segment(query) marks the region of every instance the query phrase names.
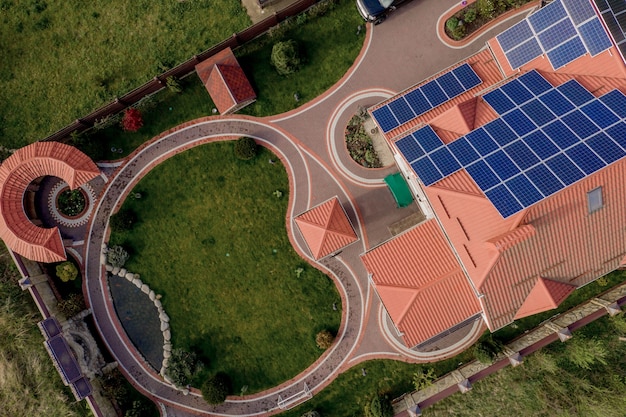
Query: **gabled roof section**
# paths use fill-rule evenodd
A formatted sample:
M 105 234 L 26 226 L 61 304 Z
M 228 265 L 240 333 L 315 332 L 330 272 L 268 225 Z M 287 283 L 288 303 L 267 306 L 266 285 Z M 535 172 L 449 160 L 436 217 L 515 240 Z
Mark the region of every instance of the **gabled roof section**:
M 37 142 L 18 150 L 3 162 L 0 168 L 0 236 L 13 251 L 31 260 L 42 262 L 54 262 L 66 259 L 65 252 L 60 233 L 56 227 L 48 229 L 42 228 L 33 224 L 25 213 L 23 201 L 27 187 L 34 180 L 43 176 L 55 176 L 61 178 L 73 189 L 100 175 L 100 171 L 90 158 L 75 148 L 58 142 Z
M 334 197 L 329 200 L 298 216 L 294 219 L 308 246 L 312 254 L 315 259 L 320 259 L 358 240 L 357 236 L 346 214 L 337 197 Z
M 468 133 L 474 129 L 476 109 L 478 98 L 472 98 L 455 106 L 454 106 L 439 116 L 433 119 L 430 123 L 433 127 L 447 130 L 462 135 Z
M 556 308 L 576 289 L 576 286 L 570 284 L 538 277 L 536 283 L 526 299 L 516 314 L 514 318 L 518 319 Z
M 217 108 L 221 114 L 227 114 L 236 110 L 250 103 L 256 99 L 256 95 L 250 83 L 235 57 L 230 48 L 224 50 L 196 66 L 196 71 L 206 88 Z
M 433 219 L 423 223 L 362 255 L 362 259 L 367 269 L 371 274 L 376 289 L 385 307 L 399 330 L 404 333 L 404 339 L 407 346 L 414 346 L 429 339 L 475 315 L 481 310 L 469 281 L 463 272 L 436 220 Z

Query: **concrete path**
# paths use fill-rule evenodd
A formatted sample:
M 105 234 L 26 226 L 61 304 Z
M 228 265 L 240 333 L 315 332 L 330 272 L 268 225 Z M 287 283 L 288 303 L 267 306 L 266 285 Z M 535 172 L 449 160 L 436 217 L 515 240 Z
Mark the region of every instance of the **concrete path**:
M 111 177 L 95 208 L 85 245 L 85 291 L 101 334 L 120 366 L 121 370 L 138 389 L 157 402 L 168 415 L 256 415 L 277 413 L 279 396 L 283 399 L 296 395 L 303 390 L 305 383 L 313 394 L 318 393 L 344 370 L 364 360 L 383 357 L 415 362 L 433 361 L 454 355 L 469 346 L 483 330 L 479 324 L 469 327 L 463 336 L 447 349 L 428 353 L 415 352 L 403 347 L 391 327 L 378 298 L 370 287 L 367 275 L 359 256 L 370 248 L 390 239 L 389 225 L 417 211 L 416 206 L 398 210 L 392 196 L 381 179 L 397 170 L 395 166 L 370 171 L 353 162 L 345 151 L 343 132 L 346 123 L 359 106 L 370 106 L 457 62 L 482 47 L 484 42 L 475 42 L 463 49 L 449 48 L 438 39 L 435 21 L 456 2 L 448 0 L 415 0 L 390 16 L 382 26 L 368 26 L 365 45 L 357 61 L 345 77 L 325 94 L 296 110 L 279 116 L 261 119 L 242 116 L 210 117 L 186 123 L 162 134 L 130 155 Z M 335 344 L 317 361 L 295 378 L 269 390 L 242 398 L 230 397 L 225 404 L 214 407 L 207 405 L 196 390 L 185 396 L 164 382 L 135 349 L 121 327 L 113 307 L 105 272 L 99 257 L 102 244 L 108 240 L 106 234 L 109 217 L 143 175 L 165 159 L 194 146 L 213 141 L 232 139 L 243 135 L 252 137 L 275 152 L 287 168 L 290 184 L 290 197 L 287 226 L 289 237 L 294 247 L 302 257 L 327 273 L 335 282 L 342 299 L 342 323 Z M 340 254 L 317 263 L 312 260 L 298 231 L 293 228 L 292 217 L 333 196 L 338 196 L 359 236 L 359 241 L 344 249 Z M 295 406 L 307 398 L 301 398 L 288 406 Z

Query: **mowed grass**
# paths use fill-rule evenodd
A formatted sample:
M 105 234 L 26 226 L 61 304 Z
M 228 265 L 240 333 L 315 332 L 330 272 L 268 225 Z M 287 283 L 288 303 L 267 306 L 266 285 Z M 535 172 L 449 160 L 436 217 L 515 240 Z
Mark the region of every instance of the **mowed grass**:
M 26 0 L 0 0 L 0 48 L 2 52 L 0 63 L 0 141 L 3 146 L 19 147 L 40 139 L 147 81 L 162 71 L 221 41 L 251 24 L 249 18 L 238 0 L 146 0 L 126 1 L 122 0 L 66 1 Z
M 170 316 L 174 346 L 196 351 L 209 362 L 208 372 L 224 371 L 231 376 L 236 394 L 246 385 L 249 393 L 272 387 L 296 375 L 316 360 L 322 353 L 315 344 L 315 333 L 325 328 L 338 331 L 342 312 L 332 310 L 333 303 L 341 305 L 339 295 L 331 279 L 306 264 L 291 247 L 284 227 L 288 198 L 288 182 L 285 169 L 280 162 L 269 164 L 268 159 L 278 160 L 271 152 L 263 149 L 253 161 L 239 161 L 233 155 L 233 141 L 203 145 L 175 156 L 153 169 L 134 189 L 143 195 L 140 200 L 128 199 L 124 204 L 138 212 L 139 220 L 131 232 L 113 235 L 110 242 L 122 244 L 134 253 L 126 266 L 137 273 L 158 293 L 163 295 L 164 308 Z M 295 269 L 304 267 L 304 272 L 298 279 Z M 277 189 L 284 194 L 279 198 L 273 194 Z

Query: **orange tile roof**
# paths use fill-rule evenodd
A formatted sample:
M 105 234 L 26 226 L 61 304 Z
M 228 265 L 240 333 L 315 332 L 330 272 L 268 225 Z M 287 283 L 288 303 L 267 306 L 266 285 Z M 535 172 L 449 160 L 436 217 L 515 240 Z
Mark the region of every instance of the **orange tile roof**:
M 539 276 L 533 288 L 520 308 L 517 312 L 514 318 L 517 319 L 525 317 L 545 311 L 557 308 L 559 304 L 567 298 L 576 288 L 576 286 L 566 283 L 546 279 Z
M 23 201 L 26 189 L 33 180 L 43 176 L 55 176 L 61 178 L 73 189 L 100 175 L 100 171 L 90 158 L 75 148 L 58 142 L 37 142 L 18 150 L 3 162 L 0 168 L 0 236 L 8 247 L 17 253 L 31 260 L 42 262 L 54 262 L 66 259 L 65 251 L 58 228 L 54 227 L 49 229 L 38 227 L 32 223 L 25 213 Z
M 196 71 L 206 88 L 220 113 L 225 114 L 234 111 L 243 105 L 255 100 L 256 95 L 245 74 L 239 65 L 235 57 L 230 48 L 227 48 L 217 54 L 196 66 Z
M 372 277 L 376 290 L 397 328 L 404 333 L 403 337 L 407 346 L 414 346 L 479 313 L 480 307 L 472 287 L 456 259 L 443 233 L 436 220 L 432 219 L 423 223 L 362 255 L 362 260 Z M 450 301 L 451 295 L 455 302 L 442 302 L 442 300 Z
M 312 254 L 315 259 L 320 259 L 358 240 L 357 236 L 346 214 L 337 197 L 334 197 L 329 200 L 317 206 L 298 216 L 294 219 L 308 246 Z

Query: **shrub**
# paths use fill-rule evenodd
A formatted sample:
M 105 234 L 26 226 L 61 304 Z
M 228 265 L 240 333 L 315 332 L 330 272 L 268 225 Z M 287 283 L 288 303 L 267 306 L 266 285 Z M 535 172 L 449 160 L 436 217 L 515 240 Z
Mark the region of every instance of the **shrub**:
M 256 156 L 258 149 L 256 142 L 252 138 L 248 137 L 240 137 L 235 143 L 234 151 L 236 157 L 242 160 L 251 160 Z
M 367 403 L 364 409 L 364 413 L 366 417 L 393 417 L 393 410 L 391 402 L 387 396 L 375 395 L 369 403 Z
M 488 19 L 492 18 L 495 12 L 495 7 L 494 0 L 477 0 L 475 4 L 476 4 L 477 11 L 478 15 Z
M 460 22 L 458 18 L 454 17 L 450 17 L 446 22 L 446 30 L 449 36 L 456 40 L 462 39 L 465 35 L 465 26 Z
M 173 76 L 170 76 L 166 78 L 166 82 L 167 88 L 171 91 L 175 93 L 181 93 L 182 91 L 182 87 L 180 82 L 179 79 Z
M 128 259 L 129 255 L 127 251 L 122 247 L 117 245 L 109 249 L 107 253 L 107 262 L 114 267 L 122 267 Z
M 278 42 L 273 46 L 271 54 L 271 64 L 280 75 L 287 75 L 296 72 L 302 64 L 301 54 L 300 53 L 298 43 L 294 40 L 286 40 L 288 41 Z
M 128 108 L 124 113 L 121 123 L 124 131 L 135 132 L 139 130 L 143 125 L 143 119 L 141 113 L 138 109 L 134 108 Z
M 319 348 L 325 350 L 332 346 L 333 340 L 334 342 L 334 337 L 332 333 L 328 330 L 324 330 L 320 331 L 316 336 L 316 343 Z
M 165 372 L 166 376 L 168 376 L 176 386 L 182 387 L 188 385 L 191 381 L 194 375 L 204 367 L 203 363 L 198 360 L 197 355 L 193 352 L 189 352 L 182 349 L 174 349 L 171 353 L 168 365 Z
M 471 23 L 476 19 L 477 15 L 477 11 L 475 7 L 473 6 L 468 6 L 465 11 L 464 16 L 464 21 L 467 23 Z
M 435 372 L 433 368 L 428 368 L 427 372 L 423 369 L 413 374 L 413 381 L 414 388 L 418 391 L 428 387 L 433 384 L 432 383 L 436 378 Z
M 66 297 L 68 298 L 63 299 L 58 302 L 57 307 L 62 314 L 67 318 L 70 318 L 76 315 L 85 309 L 84 299 L 81 294 L 76 293 L 72 293 Z
M 568 361 L 580 368 L 589 371 L 593 365 L 599 364 L 606 365 L 607 363 L 606 359 L 609 353 L 609 352 L 604 342 L 594 338 L 589 339 L 582 336 L 578 336 L 570 341 L 565 352 Z
M 134 224 L 137 220 L 137 215 L 132 209 L 128 208 L 122 208 L 115 214 L 111 216 L 110 221 L 110 226 L 113 232 L 122 232 L 130 230 Z
M 320 417 L 320 413 L 315 410 L 311 410 L 311 411 L 306 412 L 301 415 L 301 417 Z
M 78 275 L 78 270 L 75 264 L 70 261 L 66 261 L 56 266 L 56 275 L 61 281 L 66 282 L 76 279 Z
M 220 372 L 208 378 L 203 384 L 201 388 L 202 395 L 206 402 L 214 405 L 223 403 L 230 392 L 231 386 L 229 377 L 224 373 Z
M 502 343 L 496 340 L 490 336 L 485 339 L 478 342 L 474 347 L 474 351 L 476 359 L 480 362 L 487 364 L 491 363 L 502 350 L 503 346 Z

